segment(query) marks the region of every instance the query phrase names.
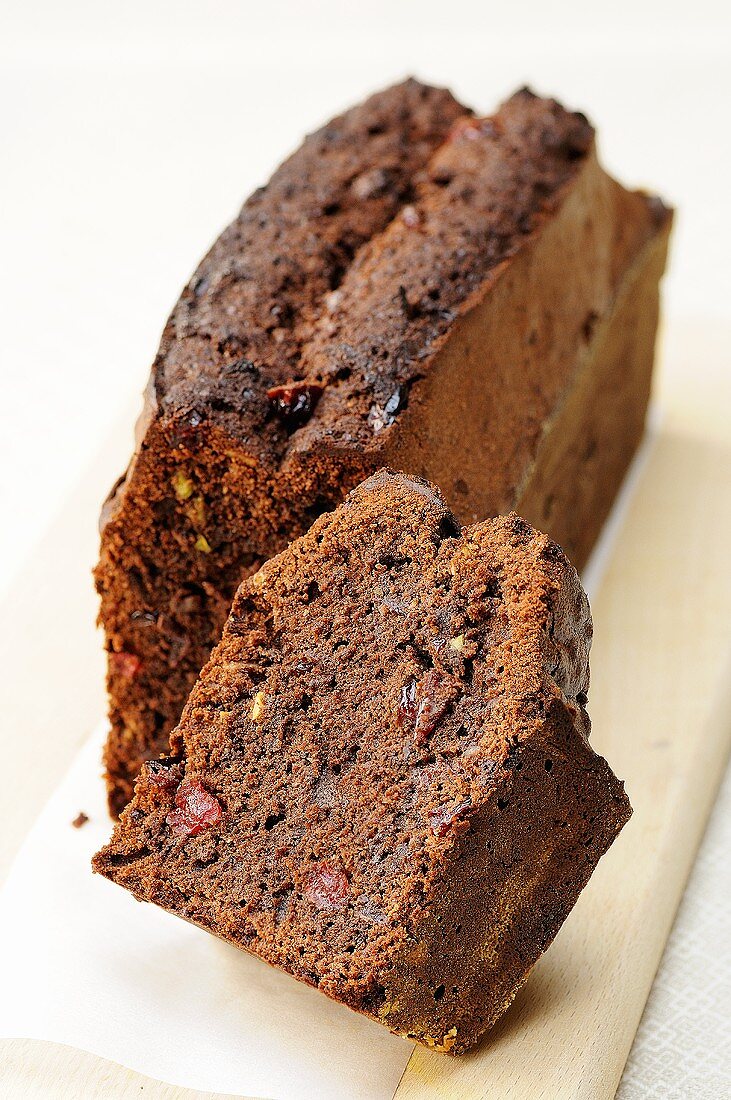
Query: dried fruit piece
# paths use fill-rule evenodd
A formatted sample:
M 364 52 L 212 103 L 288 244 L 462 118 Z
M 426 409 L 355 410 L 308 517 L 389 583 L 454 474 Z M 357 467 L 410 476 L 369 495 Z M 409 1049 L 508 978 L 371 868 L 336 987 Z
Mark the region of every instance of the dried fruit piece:
M 199 552 L 207 554 L 211 552 L 211 547 L 205 536 L 201 534 L 195 539 L 194 548 Z
M 267 396 L 279 418 L 291 429 L 299 427 L 310 418 L 324 389 L 324 384 L 317 382 L 295 381 L 286 384 L 270 388 L 267 392 Z
M 397 714 L 398 723 L 402 726 L 415 724 L 418 711 L 417 686 L 416 681 L 412 679 L 402 686 L 400 693 Z
M 142 661 L 140 657 L 133 653 L 126 651 L 110 652 L 109 660 L 113 670 L 115 672 L 123 678 L 130 681 L 134 680 L 139 673 L 142 667 Z
M 169 760 L 162 759 L 158 760 L 151 760 L 146 763 L 146 773 L 149 783 L 154 787 L 160 790 L 167 791 L 174 789 L 178 785 L 179 779 L 179 771 L 173 762 Z
M 440 693 L 441 685 L 438 680 L 438 674 L 432 669 L 423 682 L 420 689 L 420 701 L 414 729 L 414 739 L 417 744 L 423 744 L 439 723 L 449 707 L 449 698 Z
M 464 819 L 465 813 L 471 805 L 472 800 L 468 799 L 455 805 L 450 806 L 446 805 L 438 808 L 429 814 L 430 829 L 435 836 L 442 837 L 451 831 L 452 827 Z
M 185 778 L 178 788 L 175 797 L 176 809 L 167 814 L 166 821 L 171 826 L 174 836 L 191 837 L 218 823 L 222 813 L 220 805 L 216 798 L 200 784 Z
M 419 683 L 414 680 L 409 681 L 401 688 L 397 713 L 397 720 L 401 726 L 414 725 L 414 742 L 422 745 L 437 726 L 447 710 L 454 693 L 452 687 L 444 679 L 436 669 L 430 669 Z
M 331 863 L 324 861 L 314 865 L 307 875 L 302 894 L 319 909 L 326 910 L 338 910 L 347 907 L 350 891 L 348 878 L 342 869 Z
M 193 491 L 193 481 L 185 475 L 182 471 L 177 471 L 172 477 L 171 482 L 177 499 L 182 502 L 190 498 Z

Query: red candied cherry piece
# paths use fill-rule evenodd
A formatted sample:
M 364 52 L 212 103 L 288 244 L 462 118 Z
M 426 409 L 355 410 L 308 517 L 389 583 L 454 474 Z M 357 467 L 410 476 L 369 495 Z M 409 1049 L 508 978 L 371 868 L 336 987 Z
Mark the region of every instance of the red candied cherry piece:
M 303 890 L 303 895 L 319 909 L 326 910 L 338 910 L 346 907 L 349 899 L 350 892 L 348 878 L 342 869 L 331 863 L 324 861 L 314 865 L 307 875 Z
M 110 652 L 110 662 L 114 671 L 124 678 L 131 681 L 139 674 L 142 666 L 142 659 L 133 653 L 125 651 Z
M 195 836 L 211 826 L 217 824 L 221 817 L 221 807 L 217 799 L 200 784 L 185 778 L 178 788 L 175 797 L 176 809 L 167 814 L 166 821 L 171 827 L 174 835 L 185 837 Z
M 311 416 L 324 388 L 323 384 L 314 382 L 297 381 L 270 388 L 267 392 L 267 396 L 278 416 L 289 428 L 296 428 L 305 423 Z

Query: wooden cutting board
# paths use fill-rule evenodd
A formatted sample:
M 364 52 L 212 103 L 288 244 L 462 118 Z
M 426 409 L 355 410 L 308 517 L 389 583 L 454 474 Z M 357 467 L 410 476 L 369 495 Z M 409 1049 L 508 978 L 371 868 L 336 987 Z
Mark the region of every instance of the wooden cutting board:
M 601 1100 L 614 1095 L 727 758 L 731 731 L 731 377 L 722 356 L 731 335 L 727 325 L 669 325 L 657 390 L 653 426 L 613 520 L 614 528 L 605 560 L 593 563 L 595 637 L 590 698 L 594 744 L 624 780 L 636 813 L 600 866 L 553 946 L 539 963 L 510 1011 L 476 1052 L 455 1060 L 416 1048 L 396 1092 L 396 1100 L 506 1098 L 525 1100 Z M 128 457 L 134 411 L 130 410 L 3 602 L 0 659 L 5 681 L 0 750 L 10 785 L 3 791 L 0 836 L 0 883 L 37 814 L 104 710 L 101 643 L 92 626 L 97 608 L 89 574 L 96 552 L 96 519 L 100 501 Z M 0 1092 L 5 1096 L 133 1096 L 189 1098 L 205 1095 L 157 1082 L 98 1057 L 51 1043 L 8 1039 L 0 1044 Z

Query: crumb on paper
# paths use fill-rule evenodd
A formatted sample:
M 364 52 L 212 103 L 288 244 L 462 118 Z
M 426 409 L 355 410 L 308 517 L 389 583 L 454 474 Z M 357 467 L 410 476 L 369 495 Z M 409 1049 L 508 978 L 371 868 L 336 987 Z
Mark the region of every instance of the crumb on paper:
M 88 815 L 81 810 L 71 823 L 74 828 L 79 829 L 83 827 L 89 820 Z

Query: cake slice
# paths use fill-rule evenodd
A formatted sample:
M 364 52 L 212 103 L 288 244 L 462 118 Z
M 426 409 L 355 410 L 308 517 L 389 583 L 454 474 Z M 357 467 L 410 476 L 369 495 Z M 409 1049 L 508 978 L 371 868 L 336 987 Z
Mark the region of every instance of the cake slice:
M 171 740 L 171 756 L 146 763 L 109 844 L 94 859 L 94 869 L 133 892 L 244 948 L 405 1036 L 451 1054 L 466 1050 L 500 1016 L 560 927 L 592 871 L 632 812 L 621 784 L 588 743 L 587 689 L 591 618 L 577 574 L 557 545 L 513 514 L 462 529 L 429 483 L 383 469 L 359 486 L 342 505 L 241 585 L 219 645 L 199 678 Z
M 163 752 L 185 700 L 221 629 L 239 582 L 343 499 L 348 490 L 383 464 L 435 481 L 458 516 L 469 522 L 515 509 L 559 542 L 579 568 L 587 558 L 641 435 L 649 392 L 661 275 L 671 219 L 663 204 L 613 182 L 597 162 L 593 130 L 584 117 L 522 89 L 489 118 L 476 119 L 447 92 L 411 82 L 389 89 L 334 120 L 307 141 L 246 204 L 190 280 L 168 323 L 153 371 L 133 462 L 105 508 L 97 578 L 108 651 L 111 730 L 105 756 L 112 810 L 122 808 L 143 760 Z

